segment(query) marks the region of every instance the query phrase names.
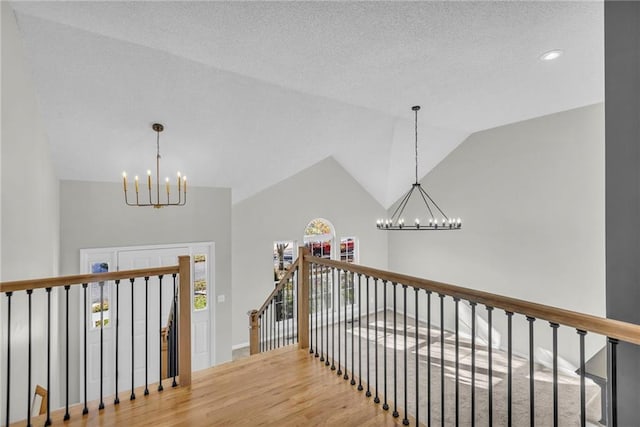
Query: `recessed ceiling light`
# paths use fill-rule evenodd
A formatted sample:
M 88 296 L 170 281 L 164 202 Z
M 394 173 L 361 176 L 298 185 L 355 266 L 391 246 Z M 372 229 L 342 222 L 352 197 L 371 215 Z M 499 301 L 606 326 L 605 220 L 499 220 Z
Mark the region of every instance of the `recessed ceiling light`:
M 551 61 L 556 59 L 562 55 L 564 51 L 557 49 L 546 52 L 540 56 L 540 59 L 544 61 Z

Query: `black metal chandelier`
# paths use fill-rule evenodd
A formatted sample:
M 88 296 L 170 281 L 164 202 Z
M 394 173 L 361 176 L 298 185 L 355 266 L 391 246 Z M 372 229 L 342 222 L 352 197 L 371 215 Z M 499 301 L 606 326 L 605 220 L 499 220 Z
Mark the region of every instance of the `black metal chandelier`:
M 378 219 L 376 225 L 379 230 L 411 230 L 415 231 L 440 230 L 460 230 L 462 226 L 461 218 L 448 217 L 433 199 L 422 187 L 418 180 L 418 145 L 417 116 L 420 106 L 413 106 L 412 109 L 415 113 L 415 181 L 408 192 L 404 194 L 390 218 L 382 219 Z M 418 195 L 422 200 L 426 208 L 427 218 L 421 222 L 420 218 L 416 217 L 413 223 L 406 223 L 403 214 L 408 203 L 414 193 Z
M 180 172 L 177 172 L 177 198 L 174 196 L 172 201 L 171 192 L 171 187 L 169 178 L 165 178 L 166 190 L 166 201 L 161 200 L 160 179 L 160 161 L 161 157 L 159 149 L 159 135 L 164 129 L 164 125 L 157 123 L 153 123 L 152 128 L 157 134 L 156 142 L 157 146 L 156 163 L 156 180 L 154 185 L 151 173 L 151 169 L 147 171 L 147 179 L 148 201 L 140 201 L 140 188 L 139 177 L 135 176 L 134 180 L 135 188 L 135 200 L 130 201 L 127 192 L 128 188 L 126 172 L 123 172 L 123 182 L 125 202 L 128 206 L 146 207 L 161 208 L 167 206 L 184 206 L 186 202 L 187 187 L 186 176 L 182 176 Z M 154 196 L 153 187 L 155 187 L 155 201 Z

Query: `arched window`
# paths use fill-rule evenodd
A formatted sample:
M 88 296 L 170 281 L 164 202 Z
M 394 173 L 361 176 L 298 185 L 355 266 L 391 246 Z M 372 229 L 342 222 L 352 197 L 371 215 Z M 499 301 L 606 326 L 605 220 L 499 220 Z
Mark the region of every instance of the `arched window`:
M 334 250 L 335 242 L 335 230 L 332 224 L 328 220 L 321 218 L 315 218 L 309 222 L 305 229 L 304 236 L 304 243 L 307 248 L 309 248 L 311 255 L 324 258 L 332 258 L 332 250 Z

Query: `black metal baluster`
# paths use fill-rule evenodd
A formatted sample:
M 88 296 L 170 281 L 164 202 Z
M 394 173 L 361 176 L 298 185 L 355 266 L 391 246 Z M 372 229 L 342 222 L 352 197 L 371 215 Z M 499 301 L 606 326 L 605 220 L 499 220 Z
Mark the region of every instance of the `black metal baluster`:
M 6 398 L 6 411 L 5 413 L 6 417 L 5 426 L 9 426 L 10 414 L 10 389 L 11 363 L 11 299 L 13 292 L 6 292 L 5 294 L 7 297 L 7 366 L 6 375 L 7 379 Z M 68 341 L 68 320 L 67 322 L 67 343 Z M 67 380 L 68 378 L 68 366 L 67 368 Z M 67 309 L 67 320 L 68 318 L 68 308 Z
M 374 403 L 380 403 L 379 394 L 379 385 L 378 381 L 379 375 L 378 352 L 378 287 L 377 283 L 378 279 L 374 277 L 374 306 L 375 336 L 374 350 L 375 362 L 375 392 Z
M 336 310 L 338 314 L 338 325 L 337 348 L 338 360 L 337 371 L 337 375 L 340 376 L 342 375 L 341 366 L 341 337 L 340 333 L 341 331 L 340 308 L 341 281 L 341 271 L 342 270 L 338 269 L 338 274 L 337 297 L 337 306 Z
M 271 311 L 270 310 L 270 305 L 269 303 L 265 309 L 265 319 L 266 323 L 265 332 L 265 346 L 267 351 L 271 350 L 270 337 L 270 326 L 271 328 L 270 315 Z
M 608 382 L 609 406 L 608 421 L 607 425 L 611 427 L 617 427 L 617 352 L 617 345 L 619 341 L 616 339 L 608 337 L 608 356 L 607 360 L 608 376 L 609 381 Z
M 258 334 L 260 335 L 260 339 L 258 341 L 258 348 L 260 349 L 260 353 L 261 353 L 265 350 L 262 348 L 262 344 L 264 336 L 264 331 L 262 325 L 262 314 L 258 314 Z
M 415 422 L 416 426 L 420 426 L 419 417 L 420 408 L 419 403 L 419 289 L 414 287 L 415 295 L 415 360 Z
M 488 344 L 487 342 L 488 350 L 488 412 L 489 426 L 493 425 L 493 383 L 492 379 L 493 375 L 492 364 L 492 348 L 493 350 L 492 341 L 492 315 L 493 307 L 486 306 L 487 312 L 488 334 Z
M 328 298 L 325 305 L 326 309 L 325 313 L 326 319 L 325 318 L 326 323 L 325 327 L 326 337 L 326 357 L 325 366 L 330 366 L 329 357 L 329 312 L 330 308 Z M 327 297 L 328 296 L 330 289 L 329 271 L 329 267 L 325 267 L 326 292 Z M 324 295 L 323 298 L 324 300 Z
M 508 427 L 512 427 L 512 322 L 513 312 L 505 311 L 507 318 L 508 326 L 507 324 L 508 342 L 508 370 L 507 393 L 507 417 Z
M 583 330 L 577 329 L 577 332 L 580 338 L 580 370 L 579 368 L 580 376 L 580 397 L 581 419 L 581 427 L 586 427 L 586 404 L 585 381 L 585 336 L 587 332 Z
M 383 292 L 383 386 L 384 398 L 383 409 L 388 411 L 389 407 L 387 400 L 387 348 L 386 344 L 387 314 L 387 307 L 386 303 L 387 297 L 386 280 L 383 280 L 382 284 Z
M 299 342 L 298 315 L 298 306 L 299 302 L 298 297 L 299 293 L 298 276 L 297 271 L 294 271 L 294 277 L 295 291 L 293 295 L 294 301 L 294 310 L 293 317 L 294 321 L 293 324 L 295 327 L 295 337 L 296 335 L 295 343 Z
M 65 298 L 66 302 L 65 307 L 65 333 L 66 337 L 65 342 L 65 365 L 66 366 L 65 373 L 65 414 L 63 418 L 64 421 L 70 419 L 69 408 L 69 293 L 70 285 L 64 285 L 65 293 Z
M 174 336 L 172 342 L 174 356 L 173 361 L 174 365 L 173 372 L 173 376 L 172 387 L 176 387 L 178 384 L 176 378 L 178 367 L 178 359 L 179 357 L 177 340 L 178 330 L 178 322 L 179 316 L 177 304 L 177 285 L 176 278 L 177 274 L 173 272 L 172 276 L 173 282 L 173 313 L 172 328 Z
M 550 327 L 552 328 L 553 344 L 553 419 L 554 427 L 558 427 L 558 363 L 557 361 L 558 353 L 557 330 L 559 326 L 557 323 L 550 322 Z
M 163 327 L 162 322 L 162 285 L 163 275 L 158 275 L 159 283 L 159 379 L 158 392 L 163 391 L 162 376 L 162 331 Z
M 355 350 L 354 345 L 354 325 L 355 325 L 354 321 L 355 283 L 354 279 L 351 288 L 353 293 L 351 303 L 351 380 L 350 385 L 355 385 L 356 384 L 354 376 L 355 369 L 354 358 L 354 354 Z M 353 273 L 351 273 L 352 280 L 354 278 Z
M 134 385 L 135 361 L 134 352 L 135 348 L 134 339 L 134 327 L 135 323 L 134 308 L 134 284 L 135 278 L 130 278 L 131 290 L 131 389 L 130 400 L 134 400 L 136 398 L 134 390 Z
M 344 353 L 345 359 L 343 380 L 349 380 L 348 369 L 348 342 L 347 329 L 348 325 L 347 312 L 348 292 L 347 291 L 350 280 L 350 272 L 346 270 L 343 272 L 345 273 L 344 302 Z
M 87 283 L 83 283 L 82 286 L 83 290 L 84 302 L 83 306 L 84 314 L 84 400 L 83 415 L 88 414 L 87 399 L 87 375 L 88 377 L 87 368 L 87 326 L 88 322 L 87 315 L 88 317 L 87 294 Z
M 28 297 L 28 360 L 27 401 L 27 426 L 30 427 L 31 425 L 31 373 L 32 351 L 32 297 L 33 290 L 31 289 L 26 290 Z M 86 343 L 85 346 L 86 349 Z
M 367 385 L 367 389 L 365 393 L 366 397 L 371 397 L 370 384 L 370 341 L 369 328 L 370 330 L 369 321 L 369 298 L 370 300 L 369 291 L 369 276 L 365 276 L 366 278 L 366 331 L 367 335 L 366 346 L 366 359 L 367 379 L 366 381 Z
M 324 362 L 324 334 L 323 323 L 324 323 L 322 318 L 324 313 L 324 278 L 322 269 L 321 268 L 320 277 L 320 362 Z
M 268 307 L 269 313 L 269 350 L 275 349 L 274 348 L 274 339 L 273 341 L 274 335 L 274 305 L 273 300 L 271 300 Z M 312 341 L 310 341 L 311 347 L 312 345 Z
M 533 427 L 535 424 L 535 394 L 534 385 L 535 381 L 534 374 L 534 330 L 533 323 L 536 319 L 526 315 L 526 319 L 529 323 L 529 381 L 530 413 L 530 426 Z
M 149 394 L 148 385 L 148 325 L 148 283 L 149 277 L 144 277 L 145 281 L 145 387 L 144 394 L 145 396 Z
M 358 324 L 358 350 L 359 348 L 358 354 L 359 358 L 358 371 L 358 390 L 361 391 L 363 390 L 362 381 L 362 357 L 361 344 L 362 340 L 361 335 L 361 321 L 362 317 L 361 312 L 361 275 L 359 272 L 358 277 L 358 307 L 359 311 Z M 352 310 L 352 318 L 353 316 L 353 308 Z M 353 347 L 353 340 L 352 345 Z
M 104 315 L 104 282 L 99 282 L 100 294 L 100 397 L 99 410 L 104 409 L 103 394 L 103 337 Z
M 45 426 L 51 425 L 50 410 L 50 400 L 51 398 L 50 393 L 51 389 L 50 380 L 50 369 L 51 347 L 51 289 L 53 289 L 49 287 L 45 288 L 47 295 L 47 398 L 47 402 L 46 409 L 47 417 L 45 422 Z
M 281 289 L 278 293 L 278 297 L 277 297 L 275 306 L 276 310 L 276 321 L 275 325 L 276 329 L 276 348 L 280 348 L 280 332 L 282 321 L 283 310 L 282 309 L 282 302 L 283 300 L 282 295 L 282 291 Z M 278 310 L 278 302 L 277 304 L 278 298 L 280 301 L 280 306 Z M 317 350 L 317 345 L 316 347 L 316 352 Z
M 316 319 L 316 329 L 318 326 L 318 284 L 313 279 L 315 274 L 316 279 L 318 275 L 317 268 L 318 268 L 317 264 L 311 264 L 311 281 L 311 288 L 309 293 L 313 299 L 313 310 L 314 312 L 311 316 L 311 336 L 310 345 L 313 347 L 313 337 L 314 332 L 313 327 L 313 316 L 315 313 Z M 318 335 L 316 332 L 315 336 L 316 340 L 316 344 L 315 357 L 318 357 Z M 308 352 L 313 353 L 313 348 L 311 348 Z
M 335 361 L 335 354 L 334 350 L 335 346 L 335 312 L 336 308 L 335 303 L 335 283 L 336 285 L 335 276 L 335 268 L 331 267 L 332 273 L 332 303 L 331 314 L 332 318 L 331 325 L 331 350 L 332 354 L 331 359 L 332 359 L 331 364 L 331 370 L 336 370 Z
M 283 285 L 281 292 L 282 300 L 282 345 L 285 346 L 288 344 L 287 339 L 287 335 L 288 329 L 287 325 L 288 321 L 287 300 L 287 289 L 289 282 L 288 278 L 287 280 Z
M 431 424 L 431 291 L 426 290 L 427 298 L 427 378 L 426 382 L 427 386 L 427 425 L 430 426 Z
M 289 297 L 291 297 L 291 301 L 293 301 L 293 295 L 291 291 L 293 288 L 293 278 L 287 280 L 287 285 L 284 289 L 284 320 L 285 322 L 284 327 L 285 345 L 291 344 L 291 333 L 289 323 Z
M 459 298 L 454 297 L 455 331 L 455 425 L 458 426 L 459 424 L 459 302 Z
M 119 289 L 120 279 L 115 280 L 116 296 L 116 301 L 115 310 L 116 308 L 115 317 L 115 392 L 114 405 L 120 404 L 118 393 L 119 362 L 118 358 L 119 338 Z
M 403 320 L 404 332 L 404 391 L 404 412 L 403 425 L 409 425 L 408 416 L 408 398 L 407 394 L 408 390 L 407 369 L 407 355 L 408 351 L 407 338 L 407 285 L 403 285 L 403 306 L 404 316 Z
M 441 382 L 440 386 L 441 394 L 440 404 L 441 408 L 441 425 L 444 427 L 445 423 L 445 383 L 444 364 L 445 360 L 444 355 L 444 344 L 445 346 L 444 337 L 444 299 L 445 295 L 439 293 L 440 303 L 440 343 L 441 347 L 440 362 L 440 378 Z M 491 422 L 489 425 L 491 426 Z
M 393 290 L 393 342 L 394 346 L 393 353 L 393 371 L 394 393 L 394 409 L 392 413 L 393 417 L 400 417 L 397 408 L 397 283 L 392 282 Z
M 470 301 L 469 303 L 471 307 L 471 426 L 474 427 L 475 425 L 475 405 L 476 401 L 475 396 L 476 364 L 476 317 L 475 313 L 477 302 Z

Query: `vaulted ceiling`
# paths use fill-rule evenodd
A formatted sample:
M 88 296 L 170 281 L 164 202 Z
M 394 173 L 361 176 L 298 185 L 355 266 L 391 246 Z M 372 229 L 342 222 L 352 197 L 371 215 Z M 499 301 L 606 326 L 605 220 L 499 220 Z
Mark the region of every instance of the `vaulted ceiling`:
M 119 181 L 121 171 L 142 175 L 155 164 L 155 136 L 150 124 L 161 121 L 167 127 L 160 139 L 163 175 L 182 171 L 193 185 L 231 187 L 234 202 L 244 199 L 331 155 L 381 204 L 389 207 L 413 181 L 413 105 L 422 104 L 419 120 L 420 177 L 428 172 L 472 132 L 603 101 L 603 2 L 519 2 L 133 2 L 11 2 L 22 33 L 58 175 L 62 179 Z M 543 62 L 538 56 L 551 49 L 562 49 L 565 54 L 555 61 Z

